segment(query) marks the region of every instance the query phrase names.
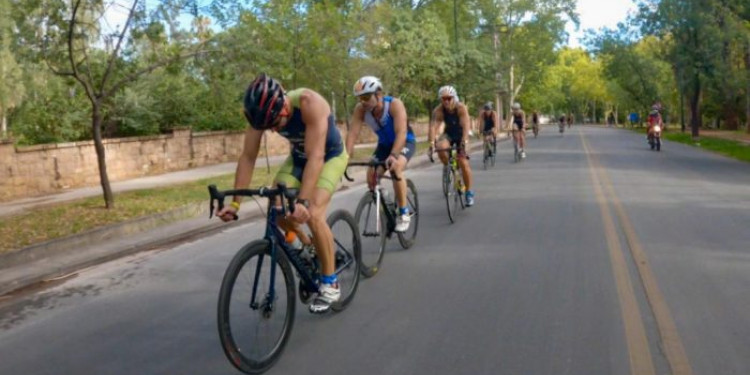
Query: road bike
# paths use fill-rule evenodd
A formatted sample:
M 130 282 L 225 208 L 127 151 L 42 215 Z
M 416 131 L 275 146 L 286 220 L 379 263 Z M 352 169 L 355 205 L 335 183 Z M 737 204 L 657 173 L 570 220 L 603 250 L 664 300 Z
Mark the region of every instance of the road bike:
M 493 136 L 491 141 L 487 139 L 489 137 L 485 136 L 483 143 L 483 167 L 486 171 L 490 165 L 494 167 L 496 158 L 497 150 L 497 139 Z
M 447 164 L 443 166 L 442 181 L 443 192 L 446 200 L 449 218 L 452 224 L 455 222 L 459 204 L 462 210 L 466 207 L 463 199 L 464 191 L 464 184 L 460 173 L 458 173 L 459 169 L 458 164 L 458 148 L 456 143 L 449 148 L 439 149 L 433 150 L 436 152 L 441 152 L 445 151 L 449 152 L 449 159 Z M 429 156 L 430 161 L 434 163 L 434 159 L 431 152 Z
M 263 238 L 249 242 L 236 253 L 225 272 L 220 289 L 217 312 L 219 337 L 226 357 L 240 371 L 250 374 L 258 374 L 270 369 L 279 358 L 290 336 L 295 318 L 296 298 L 297 292 L 302 303 L 307 304 L 319 291 L 320 265 L 314 250 L 309 247 L 296 249 L 286 242 L 283 231 L 277 224 L 278 218 L 294 212 L 297 189 L 288 189 L 281 183 L 275 188 L 246 189 L 219 191 L 213 184 L 208 187 L 211 199 L 210 206 L 210 216 L 214 213 L 214 201 L 222 210 L 226 196 L 264 197 L 281 205 L 269 204 L 266 216 L 266 228 Z M 335 270 L 341 290 L 341 299 L 330 307 L 336 312 L 344 310 L 351 302 L 357 290 L 359 279 L 359 258 L 361 254 L 361 243 L 354 218 L 345 210 L 336 210 L 329 215 L 327 222 L 333 234 L 335 257 Z M 295 285 L 294 270 L 300 281 Z
M 362 197 L 357 206 L 354 217 L 359 229 L 359 233 L 362 239 L 362 253 L 360 265 L 360 271 L 364 277 L 372 277 L 378 272 L 383 259 L 386 242 L 395 232 L 403 249 L 409 249 L 414 244 L 418 228 L 419 218 L 419 205 L 416 187 L 412 180 L 406 178 L 407 192 L 407 205 L 411 221 L 408 230 L 402 234 L 395 231 L 397 217 L 400 215 L 398 205 L 395 198 L 392 199 L 389 191 L 381 185 L 381 179 L 388 179 L 401 180 L 396 176 L 388 177 L 379 173 L 375 173 L 374 185 L 369 188 Z M 385 167 L 385 161 L 370 161 L 368 162 L 350 162 L 347 167 L 362 166 L 376 169 Z M 347 180 L 354 181 L 346 173 Z

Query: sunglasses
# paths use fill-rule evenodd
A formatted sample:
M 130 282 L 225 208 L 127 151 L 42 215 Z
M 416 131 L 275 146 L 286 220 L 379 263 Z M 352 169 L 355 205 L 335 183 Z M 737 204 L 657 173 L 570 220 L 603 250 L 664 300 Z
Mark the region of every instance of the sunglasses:
M 358 96 L 358 100 L 361 102 L 366 102 L 370 100 L 373 96 L 372 92 L 367 94 L 365 94 Z
M 442 99 L 440 100 L 445 101 L 450 101 L 454 98 L 451 96 L 445 96 L 440 98 Z

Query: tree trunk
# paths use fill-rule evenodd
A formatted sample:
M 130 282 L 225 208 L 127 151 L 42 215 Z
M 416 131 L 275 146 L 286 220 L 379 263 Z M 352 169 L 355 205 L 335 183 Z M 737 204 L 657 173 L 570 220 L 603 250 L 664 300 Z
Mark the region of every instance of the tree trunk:
M 746 98 L 746 130 L 750 135 L 750 79 L 747 80 L 747 86 L 745 94 Z M 749 41 L 746 48 L 745 59 L 745 67 L 749 76 L 750 74 L 750 43 Z
M 2 110 L 2 123 L 1 128 L 0 139 L 4 139 L 7 138 L 7 117 L 4 110 L 3 112 Z
M 692 137 L 696 140 L 699 136 L 699 130 L 702 124 L 702 120 L 700 110 L 701 84 L 700 78 L 698 74 L 695 74 L 693 82 L 693 91 L 691 94 L 690 102 L 691 122 Z
M 94 141 L 98 165 L 99 169 L 100 181 L 104 194 L 105 206 L 108 210 L 114 208 L 114 201 L 113 194 L 107 172 L 105 153 L 105 149 L 103 145 L 102 136 L 102 117 L 100 109 L 100 103 L 94 103 L 93 107 L 92 122 Z

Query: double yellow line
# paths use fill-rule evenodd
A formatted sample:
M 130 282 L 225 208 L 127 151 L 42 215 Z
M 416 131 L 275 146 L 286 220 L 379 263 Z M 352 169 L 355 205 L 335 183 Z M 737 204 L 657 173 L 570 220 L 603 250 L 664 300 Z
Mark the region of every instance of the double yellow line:
M 633 258 L 651 310 L 655 318 L 662 346 L 673 375 L 693 375 L 692 370 L 678 332 L 662 293 L 659 288 L 646 256 L 631 223 L 614 191 L 611 180 L 599 163 L 598 158 L 592 153 L 584 134 L 579 132 L 587 159 L 596 197 L 601 213 L 614 276 L 624 322 L 624 326 L 629 354 L 631 375 L 655 375 L 655 368 L 643 321 L 635 294 L 635 290 L 628 270 L 628 266 L 620 241 L 614 218 L 611 213 L 609 203 L 611 203 Z

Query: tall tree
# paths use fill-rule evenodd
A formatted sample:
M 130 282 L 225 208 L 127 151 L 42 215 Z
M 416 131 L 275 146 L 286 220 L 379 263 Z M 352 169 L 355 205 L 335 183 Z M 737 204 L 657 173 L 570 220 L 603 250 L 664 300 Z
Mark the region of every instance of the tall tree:
M 58 1 L 57 6 L 52 8 L 54 12 L 43 15 L 50 21 L 45 28 L 44 44 L 48 64 L 55 74 L 74 79 L 84 91 L 91 105 L 91 124 L 104 199 L 106 208 L 114 208 L 114 199 L 107 171 L 105 149 L 102 139 L 102 128 L 104 117 L 111 99 L 124 88 L 146 75 L 161 67 L 196 55 L 201 45 L 181 45 L 176 43 L 166 56 L 149 56 L 146 63 L 139 63 L 137 52 L 132 48 L 135 44 L 133 38 L 155 22 L 159 22 L 161 16 L 165 12 L 155 12 L 150 20 L 147 16 L 146 0 L 132 0 L 126 11 L 126 19 L 119 29 L 109 33 L 103 29 L 101 21 L 109 9 L 117 9 L 121 6 L 119 2 L 73 0 L 69 7 Z M 186 4 L 167 1 L 162 6 L 182 6 Z

